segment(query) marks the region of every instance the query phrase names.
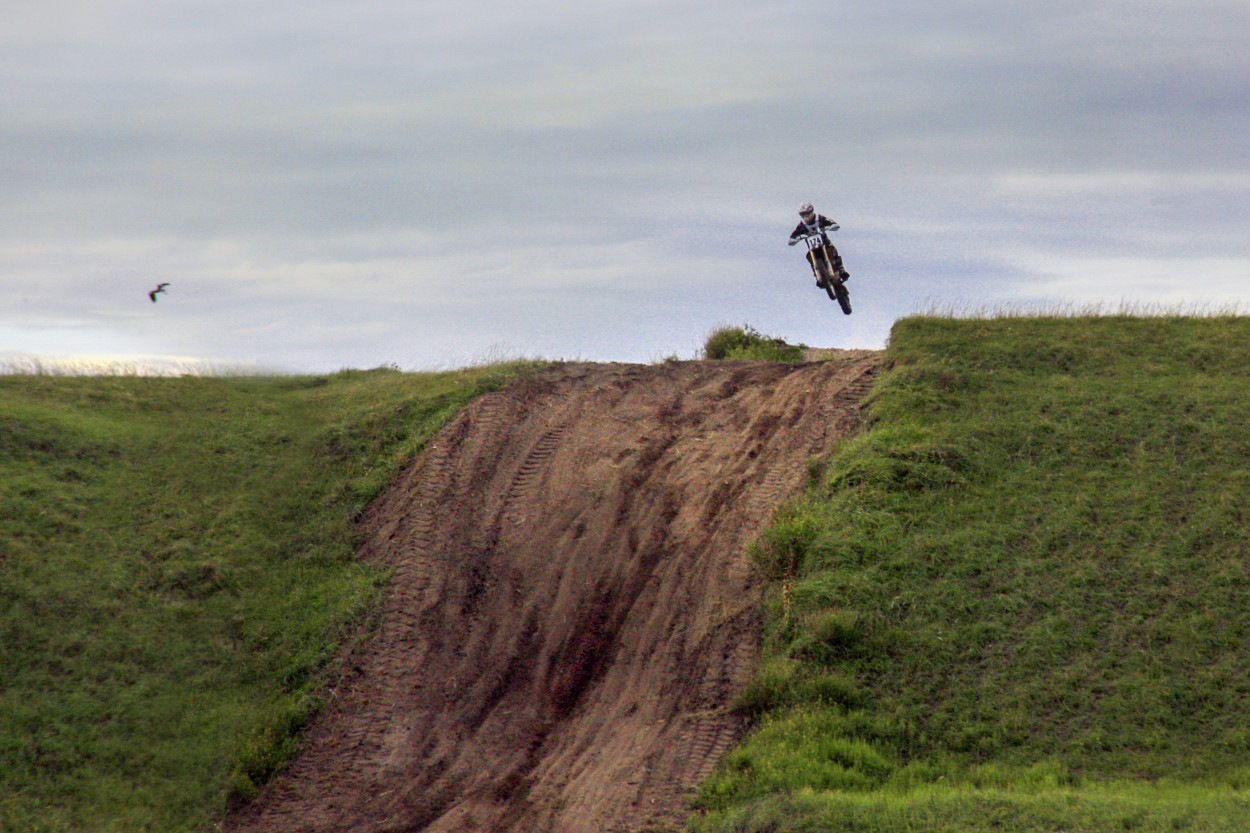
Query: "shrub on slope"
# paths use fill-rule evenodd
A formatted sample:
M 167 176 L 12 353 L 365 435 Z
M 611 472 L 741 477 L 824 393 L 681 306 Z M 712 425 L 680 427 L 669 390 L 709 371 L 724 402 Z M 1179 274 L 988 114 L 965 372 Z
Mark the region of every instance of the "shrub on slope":
M 714 360 L 756 360 L 797 362 L 803 359 L 803 345 L 790 345 L 781 338 L 765 336 L 749 325 L 739 326 L 723 326 L 712 331 L 705 341 L 703 353 L 705 359 Z

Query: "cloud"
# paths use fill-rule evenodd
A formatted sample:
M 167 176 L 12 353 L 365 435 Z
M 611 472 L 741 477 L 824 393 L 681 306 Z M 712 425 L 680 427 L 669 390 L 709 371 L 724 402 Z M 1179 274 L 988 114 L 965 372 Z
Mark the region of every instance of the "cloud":
M 1018 288 L 1017 297 L 1032 299 L 1051 299 L 1082 304 L 1116 304 L 1122 302 L 1224 308 L 1240 306 L 1244 309 L 1250 300 L 1250 261 L 1243 259 L 1211 258 L 1074 257 L 1037 253 L 1028 261 L 1028 268 L 1037 278 Z
M 1232 0 L 1057 0 L 1053 3 L 894 0 L 873 4 L 629 0 L 591 7 L 544 0 L 522 5 L 487 0 L 468 15 L 456 4 L 382 0 L 255 3 L 123 0 L 103 6 L 80 0 L 19 1 L 0 36 L 0 348 L 50 344 L 76 331 L 99 353 L 112 340 L 130 349 L 322 367 L 478 353 L 498 343 L 559 354 L 649 357 L 725 321 L 774 322 L 815 343 L 882 344 L 891 319 L 930 297 L 980 299 L 1102 291 L 1171 298 L 1175 287 L 1156 278 L 1187 262 L 1210 272 L 1219 298 L 1228 297 L 1250 256 L 1244 230 L 1250 218 L 1250 95 L 1241 81 L 1250 75 L 1250 12 Z M 832 320 L 785 240 L 800 200 L 811 200 L 844 224 L 837 239 L 855 276 L 856 315 Z M 156 279 L 173 281 L 174 294 L 153 307 L 143 295 Z

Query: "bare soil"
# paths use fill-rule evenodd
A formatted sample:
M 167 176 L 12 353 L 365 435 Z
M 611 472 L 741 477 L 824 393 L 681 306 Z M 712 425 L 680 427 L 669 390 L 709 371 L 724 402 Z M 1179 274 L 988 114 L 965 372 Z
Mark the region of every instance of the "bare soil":
M 691 793 L 741 737 L 745 727 L 731 706 L 758 659 L 759 600 L 746 552 L 779 503 L 803 486 L 809 460 L 858 425 L 859 404 L 881 359 L 875 351 L 841 351 L 818 363 L 687 362 L 658 365 L 566 364 L 478 399 L 441 432 L 366 513 L 360 557 L 390 566 L 394 576 L 375 632 L 343 660 L 346 673 L 304 738 L 303 752 L 256 800 L 227 819 L 226 829 L 239 833 L 388 832 L 635 833 L 682 830 Z

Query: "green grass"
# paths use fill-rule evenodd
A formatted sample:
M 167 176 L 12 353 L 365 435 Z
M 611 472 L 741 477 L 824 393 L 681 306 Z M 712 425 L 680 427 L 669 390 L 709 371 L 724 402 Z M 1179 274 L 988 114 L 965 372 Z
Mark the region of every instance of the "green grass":
M 805 345 L 791 345 L 780 338 L 763 335 L 748 324 L 741 327 L 733 326 L 723 326 L 714 330 L 707 336 L 703 350 L 703 358 L 711 360 L 754 360 L 796 362 L 802 361 Z
M 296 733 L 316 709 L 339 642 L 367 625 L 386 575 L 354 560 L 353 519 L 402 465 L 464 402 L 527 369 L 521 363 L 434 374 L 407 374 L 385 369 L 309 377 L 188 377 L 0 375 L 0 831 L 209 831 L 231 801 L 250 795 L 293 751 Z
M 836 448 L 805 496 L 783 510 L 752 552 L 769 584 L 764 662 L 739 704 L 758 727 L 703 788 L 692 828 L 701 831 L 1234 831 L 1250 824 L 1250 470 L 1250 319 L 1232 316 L 1184 317 L 1075 316 L 957 320 L 927 315 L 898 322 L 892 332 L 885 371 L 871 397 L 869 430 Z
M 1233 316 L 1062 316 L 958 320 L 931 315 L 898 322 L 870 406 L 870 426 L 814 468 L 810 491 L 783 510 L 752 552 L 768 587 L 764 661 L 738 706 L 755 720 L 755 730 L 703 787 L 691 827 L 701 833 L 808 831 L 1082 831 L 1242 831 L 1250 814 L 1250 515 L 1250 319 Z M 322 377 L 0 376 L 0 831 L 204 831 L 288 759 L 298 730 L 318 707 L 337 646 L 367 624 L 386 576 L 353 558 L 352 520 L 429 435 L 470 398 L 525 369 L 504 365 L 439 375 L 353 370 Z M 721 358 L 777 358 L 775 341 L 746 328 Z

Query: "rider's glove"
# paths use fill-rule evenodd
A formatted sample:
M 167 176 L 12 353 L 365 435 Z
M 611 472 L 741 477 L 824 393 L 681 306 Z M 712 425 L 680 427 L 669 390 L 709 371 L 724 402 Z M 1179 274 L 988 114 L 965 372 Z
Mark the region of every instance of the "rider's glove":
M 790 246 L 794 246 L 798 242 L 797 239 L 792 239 L 788 241 L 788 245 Z

